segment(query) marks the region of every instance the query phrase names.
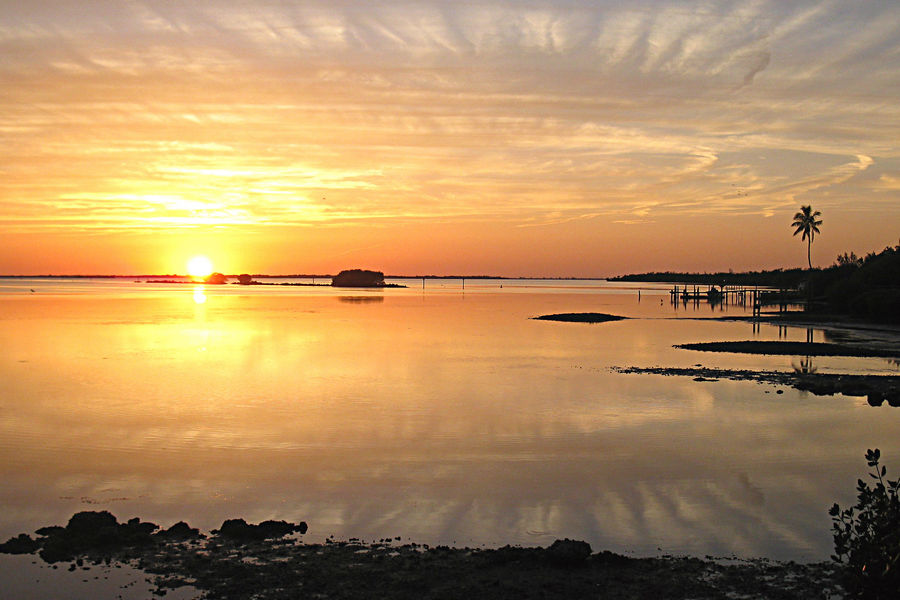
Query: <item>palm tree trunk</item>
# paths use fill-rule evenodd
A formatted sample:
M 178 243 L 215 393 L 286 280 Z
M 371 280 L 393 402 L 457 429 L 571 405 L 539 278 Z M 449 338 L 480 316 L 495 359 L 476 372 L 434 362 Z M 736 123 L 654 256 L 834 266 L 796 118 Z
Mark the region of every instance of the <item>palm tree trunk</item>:
M 812 238 L 808 239 L 808 262 L 809 268 L 811 271 L 811 239 Z

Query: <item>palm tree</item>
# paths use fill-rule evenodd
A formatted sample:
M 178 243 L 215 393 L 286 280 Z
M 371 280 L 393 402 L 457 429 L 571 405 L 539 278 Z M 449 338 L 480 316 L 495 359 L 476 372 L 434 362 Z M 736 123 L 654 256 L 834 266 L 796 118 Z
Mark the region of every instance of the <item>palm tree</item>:
M 802 205 L 801 210 L 794 215 L 794 220 L 791 226 L 796 228 L 793 235 L 795 236 L 802 232 L 801 240 L 808 240 L 808 261 L 809 267 L 811 270 L 811 245 L 815 233 L 819 233 L 818 226 L 822 224 L 822 220 L 816 218 L 822 215 L 818 210 L 813 213 L 811 205 Z

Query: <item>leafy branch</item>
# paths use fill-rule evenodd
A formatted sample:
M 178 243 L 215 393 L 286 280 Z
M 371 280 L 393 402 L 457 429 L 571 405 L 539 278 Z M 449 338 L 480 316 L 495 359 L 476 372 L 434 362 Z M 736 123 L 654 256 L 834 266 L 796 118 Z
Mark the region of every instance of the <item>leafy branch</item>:
M 868 600 L 895 599 L 900 597 L 900 480 L 886 480 L 887 468 L 879 465 L 880 449 L 867 450 L 866 457 L 868 466 L 873 470 L 868 475 L 875 482 L 872 487 L 860 478 L 857 485 L 858 499 L 857 505 L 842 510 L 836 502 L 828 512 L 832 518 L 835 549 L 832 559 L 844 565 L 844 587 L 855 597 Z

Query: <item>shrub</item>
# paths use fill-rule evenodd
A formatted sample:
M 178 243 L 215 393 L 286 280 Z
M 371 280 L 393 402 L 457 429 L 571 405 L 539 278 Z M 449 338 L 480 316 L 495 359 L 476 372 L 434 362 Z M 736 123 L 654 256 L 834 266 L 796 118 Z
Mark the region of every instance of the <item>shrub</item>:
M 900 597 L 900 496 L 900 480 L 885 480 L 886 468 L 879 465 L 880 451 L 869 449 L 866 454 L 867 465 L 874 470 L 869 475 L 875 482 L 872 488 L 862 480 L 858 480 L 858 501 L 856 506 L 842 510 L 837 503 L 828 511 L 832 518 L 835 553 L 831 558 L 843 565 L 843 583 L 848 592 L 855 597 L 869 600 L 894 599 Z

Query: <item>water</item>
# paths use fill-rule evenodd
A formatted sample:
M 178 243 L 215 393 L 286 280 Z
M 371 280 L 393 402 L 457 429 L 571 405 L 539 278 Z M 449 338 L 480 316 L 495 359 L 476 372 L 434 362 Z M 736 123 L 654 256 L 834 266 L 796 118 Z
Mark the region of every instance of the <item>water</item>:
M 744 314 L 742 307 L 671 306 L 665 286 L 631 285 L 586 281 L 468 281 L 408 280 L 406 289 L 336 290 L 328 287 L 206 286 L 136 283 L 130 280 L 44 280 L 0 279 L 0 538 L 66 521 L 75 511 L 107 509 L 123 520 L 135 516 L 167 526 L 181 519 L 208 531 L 227 518 L 306 520 L 311 528 L 305 539 L 401 537 L 422 543 L 476 546 L 545 545 L 562 536 L 588 540 L 593 547 L 638 555 L 673 554 L 763 556 L 775 559 L 824 560 L 832 550 L 828 506 L 852 503 L 866 448 L 880 447 L 890 473 L 900 469 L 900 409 L 869 407 L 861 397 L 817 397 L 791 389 L 744 381 L 695 382 L 689 378 L 615 373 L 613 366 L 692 366 L 791 371 L 807 359 L 692 352 L 671 347 L 676 343 L 753 339 L 807 339 L 807 330 L 709 319 Z M 897 365 L 883 359 L 811 358 L 818 372 L 898 373 Z M 612 313 L 637 318 L 595 325 L 531 320 L 540 314 L 587 311 Z M 814 330 L 815 341 L 827 341 L 824 331 Z

